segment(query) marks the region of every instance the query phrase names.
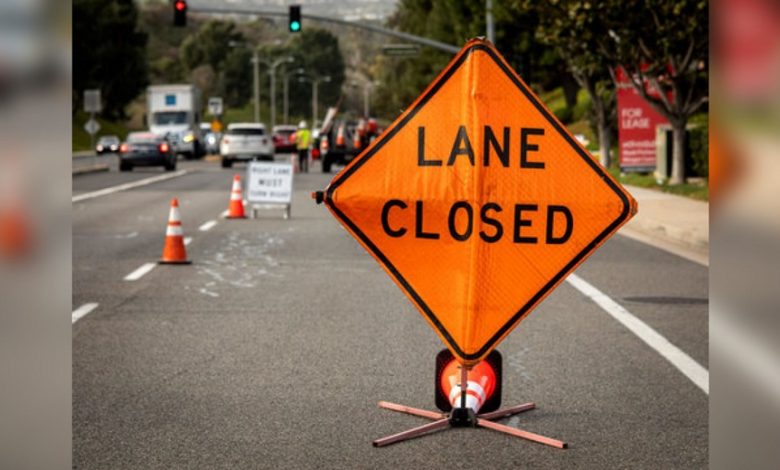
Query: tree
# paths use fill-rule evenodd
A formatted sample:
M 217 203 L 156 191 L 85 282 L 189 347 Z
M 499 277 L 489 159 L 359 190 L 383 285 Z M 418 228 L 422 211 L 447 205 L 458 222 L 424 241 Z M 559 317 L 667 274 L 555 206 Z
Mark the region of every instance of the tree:
M 535 11 L 520 7 L 518 2 L 503 1 L 494 3 L 495 30 L 496 34 L 495 45 L 525 81 L 560 85 L 560 77 L 564 71 L 560 59 L 550 54 L 551 49 L 539 43 L 533 35 L 538 21 Z M 388 27 L 456 45 L 462 45 L 471 38 L 485 35 L 485 0 L 402 0 L 399 4 L 395 15 L 388 20 Z M 375 108 L 390 116 L 395 116 L 415 99 L 452 58 L 451 54 L 432 49 L 424 48 L 421 56 L 408 58 L 378 56 L 373 68 L 383 85 L 377 97 Z
M 190 71 L 202 65 L 210 65 L 214 71 L 219 71 L 228 54 L 232 45 L 239 45 L 244 46 L 245 38 L 241 33 L 235 30 L 235 23 L 213 20 L 202 25 L 196 34 L 187 37 L 182 44 L 180 53 L 183 61 Z
M 615 102 L 615 85 L 608 72 L 610 65 L 608 58 L 599 52 L 599 28 L 596 24 L 604 13 L 598 5 L 587 1 L 577 0 L 562 0 L 546 2 L 537 2 L 529 0 L 521 0 L 523 7 L 536 11 L 539 19 L 539 25 L 536 36 L 543 42 L 553 47 L 563 60 L 571 74 L 577 82 L 588 94 L 591 100 L 593 116 L 596 124 L 599 143 L 601 164 L 605 167 L 609 167 L 611 160 L 610 150 L 611 146 L 611 129 L 610 122 L 614 114 Z
M 84 90 L 96 88 L 101 90 L 103 109 L 102 114 L 109 119 L 126 118 L 125 107 L 141 93 L 148 84 L 148 69 L 145 50 L 148 36 L 137 28 L 138 12 L 134 0 L 73 0 L 73 24 L 74 36 L 73 73 L 74 113 L 81 105 L 81 101 Z
M 222 76 L 220 92 L 224 99 L 226 105 L 232 107 L 242 107 L 252 98 L 252 87 L 253 73 L 251 61 L 252 57 L 252 53 L 250 49 L 243 47 L 235 47 L 228 52 L 222 65 Z
M 318 89 L 319 102 L 326 106 L 334 106 L 339 100 L 343 84 L 345 80 L 345 66 L 344 59 L 340 50 L 338 38 L 326 30 L 313 28 L 305 28 L 302 32 L 297 34 L 292 38 L 287 46 L 274 52 L 273 56 L 291 55 L 296 61 L 289 65 L 289 69 L 303 68 L 309 77 L 330 77 L 330 82 L 320 82 Z M 292 114 L 309 115 L 311 108 L 311 81 L 302 82 L 290 80 L 290 108 Z M 281 85 L 276 90 L 281 93 Z
M 641 96 L 670 122 L 673 130 L 673 160 L 670 184 L 682 184 L 685 180 L 686 126 L 690 117 L 699 111 L 708 102 L 707 63 L 709 42 L 708 27 L 708 8 L 706 0 L 649 0 L 642 2 L 625 2 L 617 0 L 604 1 L 602 13 L 598 19 L 599 52 L 611 61 L 610 73 L 614 73 L 617 67 L 623 67 L 633 86 Z

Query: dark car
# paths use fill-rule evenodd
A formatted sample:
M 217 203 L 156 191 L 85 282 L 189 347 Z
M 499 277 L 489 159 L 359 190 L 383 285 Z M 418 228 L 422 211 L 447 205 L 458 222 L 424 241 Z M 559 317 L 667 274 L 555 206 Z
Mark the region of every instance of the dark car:
M 295 137 L 297 130 L 296 126 L 288 125 L 278 125 L 273 127 L 273 131 L 272 135 L 274 146 L 274 153 L 293 153 L 297 151 Z
M 351 161 L 361 150 L 360 146 L 355 146 L 355 136 L 357 132 L 357 121 L 334 120 L 330 125 L 323 129 L 318 137 L 318 143 L 322 161 L 322 169 L 324 173 L 329 173 L 333 164 L 345 165 Z
M 96 145 L 96 149 L 97 154 L 113 153 L 117 153 L 121 144 L 120 140 L 117 136 L 113 135 L 106 135 L 99 138 Z
M 176 169 L 177 157 L 167 139 L 149 132 L 134 132 L 129 134 L 126 140 L 120 147 L 120 162 L 119 167 L 120 171 L 131 171 L 134 166 L 163 166 L 166 171 L 172 171 Z

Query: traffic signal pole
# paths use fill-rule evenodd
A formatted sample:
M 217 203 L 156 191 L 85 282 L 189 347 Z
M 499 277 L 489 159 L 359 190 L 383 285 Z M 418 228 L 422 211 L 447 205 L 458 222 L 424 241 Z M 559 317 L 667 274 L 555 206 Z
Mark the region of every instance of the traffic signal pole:
M 310 20 L 326 22 L 367 30 L 376 33 L 394 37 L 410 42 L 419 44 L 453 54 L 457 53 L 460 49 L 460 47 L 431 39 L 382 27 L 369 24 L 348 21 L 324 16 L 301 13 L 301 17 Z M 269 10 L 249 6 L 245 7 L 222 7 L 193 5 L 189 7 L 190 12 L 212 14 L 238 14 L 289 18 L 289 11 Z

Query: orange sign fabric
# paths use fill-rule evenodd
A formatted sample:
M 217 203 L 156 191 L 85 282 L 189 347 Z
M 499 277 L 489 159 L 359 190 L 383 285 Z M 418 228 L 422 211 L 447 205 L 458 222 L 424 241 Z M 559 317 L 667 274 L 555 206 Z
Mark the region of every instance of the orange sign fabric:
M 472 39 L 414 103 L 378 138 L 333 179 L 325 192 L 325 204 L 353 236 L 373 255 L 412 301 L 459 361 L 470 366 L 483 358 L 572 271 L 636 212 L 636 202 L 561 125 L 488 41 Z

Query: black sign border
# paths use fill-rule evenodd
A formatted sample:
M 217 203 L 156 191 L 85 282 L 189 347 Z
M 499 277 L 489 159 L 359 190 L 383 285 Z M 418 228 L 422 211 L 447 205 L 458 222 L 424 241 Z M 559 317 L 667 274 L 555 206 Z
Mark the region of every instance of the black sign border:
M 360 239 L 386 267 L 409 294 L 458 355 L 465 360 L 476 360 L 494 347 L 499 340 L 531 311 L 532 306 L 542 299 L 567 275 L 630 216 L 630 202 L 626 196 L 611 178 L 607 176 L 603 168 L 588 155 L 583 150 L 552 116 L 498 56 L 496 50 L 481 42 L 476 42 L 460 55 L 422 98 L 418 100 L 413 109 L 395 125 L 372 147 L 339 175 L 327 188 L 324 201 L 328 206 Z M 372 157 L 404 127 L 427 103 L 459 68 L 474 51 L 481 51 L 487 53 L 507 76 L 546 119 L 549 123 L 572 147 L 576 152 L 602 179 L 615 193 L 623 203 L 623 210 L 617 218 L 554 276 L 524 305 L 475 353 L 465 353 L 455 341 L 430 308 L 378 247 L 338 208 L 333 199 L 334 192 Z

